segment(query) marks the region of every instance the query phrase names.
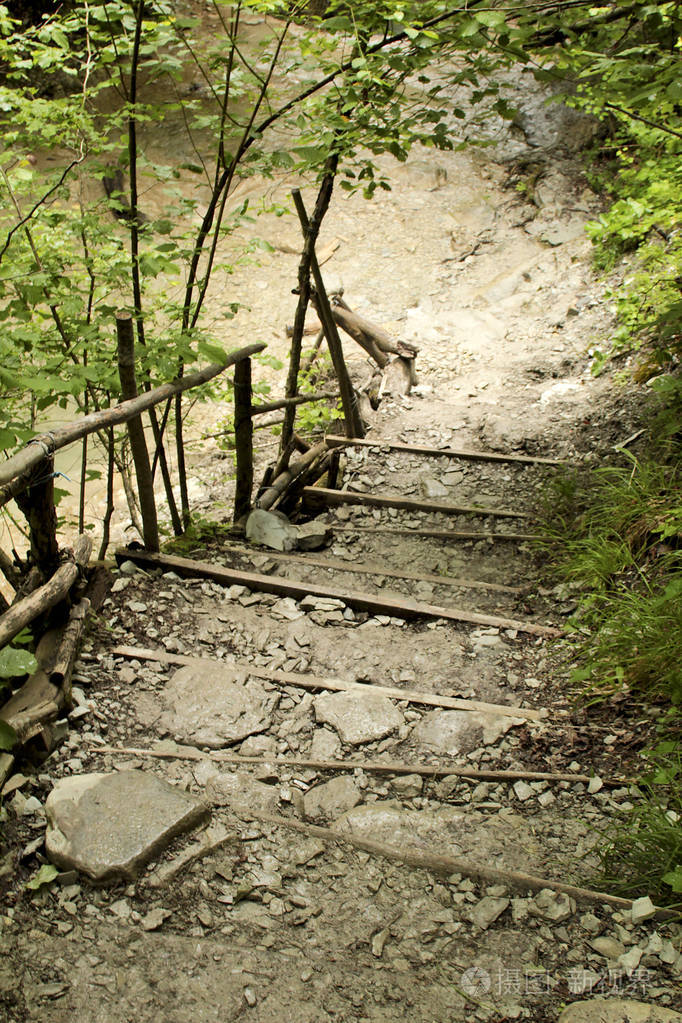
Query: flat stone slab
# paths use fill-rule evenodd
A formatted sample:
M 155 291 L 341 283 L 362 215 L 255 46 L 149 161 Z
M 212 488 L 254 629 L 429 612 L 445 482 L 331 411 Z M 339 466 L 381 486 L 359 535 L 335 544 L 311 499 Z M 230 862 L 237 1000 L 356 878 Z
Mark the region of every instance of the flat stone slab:
M 321 816 L 333 820 L 354 807 L 361 801 L 361 794 L 351 777 L 341 775 L 327 782 L 317 785 L 306 793 L 304 797 L 304 810 L 306 817 L 314 819 Z
M 98 882 L 134 879 L 146 864 L 174 838 L 198 824 L 209 812 L 206 804 L 152 774 L 137 769 L 107 774 L 76 775 L 59 780 L 44 804 L 48 823 L 45 844 L 49 859 L 63 869 L 77 869 Z
M 455 710 L 435 710 L 426 714 L 411 732 L 411 739 L 429 751 L 454 755 L 470 752 L 482 745 L 490 745 L 513 726 L 515 720 L 507 716 Z
M 315 698 L 314 705 L 316 721 L 330 724 L 335 728 L 343 742 L 354 745 L 375 741 L 383 738 L 395 731 L 405 722 L 403 716 L 387 697 L 371 692 L 363 693 L 343 692 L 323 693 Z
M 376 840 L 388 846 L 424 852 L 430 851 L 498 868 L 517 870 L 521 861 L 529 871 L 535 869 L 542 863 L 543 850 L 541 844 L 528 822 L 515 813 L 490 815 L 480 813 L 468 807 L 464 813 L 452 806 L 443 806 L 436 810 L 416 810 L 406 808 L 396 801 L 383 801 L 379 803 L 358 805 L 342 815 L 332 826 L 333 830 L 350 832 L 357 837 Z
M 267 730 L 271 724 L 273 712 L 279 700 L 279 694 L 265 689 L 261 681 L 249 677 L 247 673 L 227 664 L 219 667 L 194 665 L 180 668 L 173 675 L 162 694 L 166 710 L 158 722 L 180 742 L 215 749 L 222 748 L 245 739 L 249 735 Z
M 682 1014 L 673 1010 L 635 1000 L 615 998 L 611 999 L 592 999 L 573 1003 L 565 1009 L 559 1018 L 558 1023 L 682 1023 Z

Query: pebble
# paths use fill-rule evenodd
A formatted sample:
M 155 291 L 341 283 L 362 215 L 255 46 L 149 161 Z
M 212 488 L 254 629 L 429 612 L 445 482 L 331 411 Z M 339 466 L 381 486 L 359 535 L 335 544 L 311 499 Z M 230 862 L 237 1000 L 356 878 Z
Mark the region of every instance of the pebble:
M 529 784 L 522 780 L 516 781 L 513 786 L 513 790 L 516 796 L 521 802 L 525 802 L 535 794 L 534 791 Z
M 654 916 L 656 912 L 656 908 L 649 897 L 647 896 L 634 900 L 632 904 L 631 915 L 632 924 L 636 926 Z

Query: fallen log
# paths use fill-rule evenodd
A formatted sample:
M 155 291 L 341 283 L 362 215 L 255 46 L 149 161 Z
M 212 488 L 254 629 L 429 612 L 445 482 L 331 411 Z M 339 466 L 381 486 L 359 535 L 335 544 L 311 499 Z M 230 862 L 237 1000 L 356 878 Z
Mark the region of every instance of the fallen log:
M 41 614 L 58 604 L 65 599 L 83 567 L 87 564 L 92 548 L 92 538 L 86 535 L 80 535 L 74 546 L 73 559 L 60 566 L 50 580 L 14 604 L 0 618 L 0 649 L 4 646 L 24 628 L 30 624 Z
M 448 448 L 439 448 L 395 442 L 388 442 L 381 439 L 357 438 L 346 438 L 334 435 L 327 435 L 326 440 L 330 447 L 353 446 L 375 447 L 381 450 L 399 451 L 427 457 L 445 457 L 466 460 L 494 462 L 505 462 L 531 465 L 535 464 L 540 465 L 558 466 L 566 463 L 562 460 L 532 456 L 526 456 L 493 452 Z
M 265 668 L 248 662 L 223 662 L 207 658 L 200 658 L 168 653 L 166 651 L 124 646 L 113 649 L 113 655 L 129 659 L 152 660 L 162 663 L 194 666 L 207 666 L 213 669 L 227 667 L 247 671 L 250 675 L 286 685 L 291 685 L 301 688 L 315 690 L 343 691 L 378 694 L 390 698 L 428 706 L 502 715 L 521 720 L 541 720 L 547 716 L 547 711 L 486 703 L 479 701 L 392 687 L 367 684 Z
M 440 854 L 390 846 L 372 839 L 360 837 L 352 832 L 323 827 L 269 813 L 248 810 L 240 804 L 231 806 L 232 812 L 242 819 L 253 820 L 293 830 L 330 842 L 340 842 L 375 855 L 441 876 L 448 877 L 453 874 L 459 874 L 486 884 L 501 884 L 520 891 L 539 891 L 546 889 L 565 894 L 581 902 L 609 905 L 627 911 L 632 910 L 632 900 L 523 872 L 507 870 Z M 657 907 L 655 917 L 660 920 L 679 919 L 681 913 Z
M 439 765 L 408 764 L 403 762 L 377 762 L 361 760 L 319 760 L 291 757 L 244 756 L 237 754 L 200 750 L 194 747 L 179 747 L 177 751 L 130 747 L 94 746 L 88 747 L 91 753 L 114 754 L 125 756 L 143 756 L 155 759 L 175 759 L 195 761 L 207 760 L 247 766 L 295 767 L 323 772 L 359 770 L 371 774 L 385 774 L 402 776 L 416 774 L 428 779 L 458 777 L 465 781 L 487 781 L 501 783 L 509 783 L 519 780 L 534 782 L 565 782 L 588 785 L 593 776 L 568 772 L 540 772 L 520 770 L 482 770 Z M 607 779 L 599 778 L 605 787 L 626 787 L 636 783 L 634 779 L 617 778 Z
M 383 369 L 389 363 L 389 357 L 383 349 L 377 344 L 376 340 L 359 327 L 353 314 L 341 306 L 335 304 L 330 308 L 335 322 L 347 334 L 360 345 L 367 354 Z
M 492 582 L 425 573 L 421 574 L 404 569 L 394 570 L 385 566 L 365 563 L 348 563 L 338 559 L 310 557 L 306 555 L 268 551 L 266 556 L 271 560 L 284 561 L 360 575 L 375 575 L 388 578 L 426 582 L 456 588 L 477 588 L 517 595 L 525 592 L 525 588 L 508 586 Z M 253 548 L 232 548 L 237 553 L 252 553 Z
M 417 347 L 406 342 L 396 342 L 387 331 L 349 308 L 343 299 L 338 296 L 332 308 L 333 314 L 336 321 L 349 335 L 354 337 L 357 332 L 370 340 L 384 353 L 405 356 L 416 356 L 418 352 Z
M 233 569 L 180 557 L 124 548 L 116 551 L 115 557 L 119 563 L 125 560 L 173 571 L 186 577 L 210 578 L 225 585 L 240 584 L 257 591 L 277 594 L 300 599 L 309 595 L 340 600 L 351 608 L 406 619 L 427 617 L 514 630 L 538 636 L 558 637 L 562 630 L 549 626 L 454 608 L 445 608 L 416 601 L 401 596 L 377 595 L 356 591 L 345 591 L 315 583 L 308 583 Z
M 327 450 L 324 441 L 312 447 L 300 458 L 294 462 L 290 462 L 288 468 L 279 474 L 256 500 L 256 505 L 263 509 L 268 510 L 281 498 L 284 493 L 294 482 L 298 478 L 312 466 L 314 462 L 324 456 Z
M 326 488 L 306 488 L 303 493 L 304 503 L 313 510 L 331 506 L 346 505 L 359 505 L 382 508 L 393 508 L 417 512 L 434 512 L 449 515 L 473 515 L 491 517 L 518 518 L 531 518 L 527 513 L 475 505 L 459 505 L 440 503 L 422 499 L 403 498 L 398 495 L 388 495 L 365 493 L 346 490 L 333 490 Z
M 54 663 L 49 675 L 51 683 L 61 688 L 63 692 L 65 704 L 70 707 L 71 701 L 71 677 L 86 618 L 91 606 L 89 598 L 83 598 L 76 606 L 71 609 L 69 620 L 63 632 Z

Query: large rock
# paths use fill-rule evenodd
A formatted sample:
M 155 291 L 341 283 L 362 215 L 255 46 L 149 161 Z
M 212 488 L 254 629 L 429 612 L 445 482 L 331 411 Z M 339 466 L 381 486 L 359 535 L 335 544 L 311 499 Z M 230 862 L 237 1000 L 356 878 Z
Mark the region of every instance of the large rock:
M 292 525 L 283 513 L 269 511 L 257 508 L 250 513 L 247 519 L 245 529 L 246 539 L 254 543 L 282 552 L 293 550 L 296 546 L 298 531 L 296 527 Z
M 328 819 L 336 819 L 340 815 L 356 806 L 361 800 L 361 794 L 352 779 L 346 775 L 341 775 L 325 783 L 320 784 L 311 789 L 305 794 L 303 802 L 305 815 L 310 818 L 324 817 Z
M 271 725 L 273 711 L 279 699 L 278 693 L 266 690 L 261 682 L 228 665 L 210 666 L 193 665 L 181 668 L 174 674 L 162 694 L 167 709 L 159 722 L 181 742 L 211 748 L 221 748 L 240 741 L 252 734 L 264 731 Z
M 476 712 L 452 710 L 434 710 L 425 715 L 412 731 L 411 738 L 421 746 L 431 751 L 443 754 L 456 755 L 470 752 L 483 744 L 491 744 L 512 727 L 514 720 L 506 715 L 484 714 Z
M 558 1023 L 682 1023 L 682 1013 L 634 1000 L 613 998 L 609 999 L 597 998 L 573 1003 L 566 1008 L 559 1018 Z
M 367 694 L 355 691 L 327 693 L 317 696 L 314 702 L 314 708 L 317 721 L 331 724 L 337 730 L 342 742 L 356 745 L 381 739 L 395 731 L 404 723 L 404 718 L 389 699 L 368 689 Z
M 205 804 L 152 774 L 137 770 L 116 773 L 79 775 L 61 779 L 49 795 L 45 805 L 48 822 L 45 845 L 49 859 L 63 869 L 77 869 L 98 882 L 122 879 L 133 880 L 145 864 L 175 837 L 197 824 L 209 812 Z

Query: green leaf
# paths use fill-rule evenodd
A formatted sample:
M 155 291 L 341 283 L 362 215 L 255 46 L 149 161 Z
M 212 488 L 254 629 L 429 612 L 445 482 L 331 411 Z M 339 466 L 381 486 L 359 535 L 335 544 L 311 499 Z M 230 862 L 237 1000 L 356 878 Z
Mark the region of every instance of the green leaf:
M 15 647 L 5 647 L 0 652 L 0 678 L 8 678 L 19 677 L 34 672 L 37 667 L 37 662 L 33 654 L 27 651 L 14 648 Z
M 58 875 L 59 871 L 52 863 L 47 863 L 42 865 L 33 879 L 26 884 L 26 888 L 32 890 L 37 890 L 43 886 L 51 883 Z
M 18 737 L 15 731 L 8 723 L 1 719 L 0 720 L 0 750 L 9 751 L 15 746 L 18 740 Z
M 671 887 L 673 892 L 678 893 L 682 893 L 682 864 L 678 864 L 673 871 L 666 873 L 662 878 L 663 882 Z

